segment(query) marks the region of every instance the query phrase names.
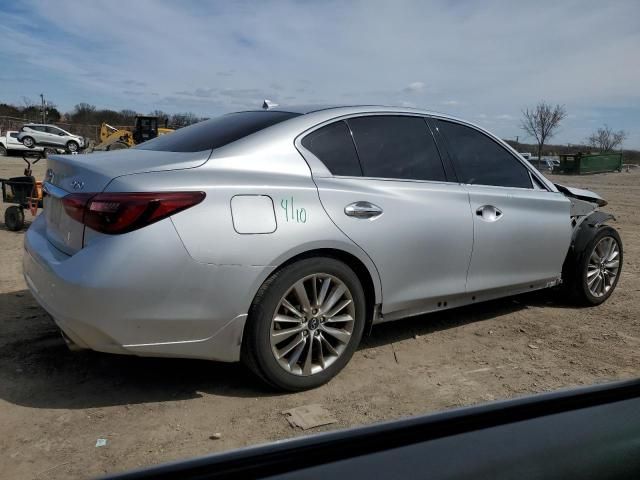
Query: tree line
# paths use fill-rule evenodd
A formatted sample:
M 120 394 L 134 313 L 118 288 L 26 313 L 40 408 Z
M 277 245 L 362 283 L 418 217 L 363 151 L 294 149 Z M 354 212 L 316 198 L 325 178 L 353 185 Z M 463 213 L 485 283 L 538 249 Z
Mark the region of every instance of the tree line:
M 60 123 L 86 125 L 99 125 L 104 122 L 116 126 L 133 126 L 138 113 L 134 110 L 124 109 L 119 111 L 108 109 L 99 109 L 94 105 L 86 103 L 79 103 L 69 112 L 62 113 L 55 104 L 48 103 L 46 107 L 46 123 Z M 19 118 L 27 122 L 42 122 L 42 112 L 41 105 L 33 102 L 26 98 L 22 100 L 25 105 L 16 105 L 4 103 L 0 103 L 0 116 Z M 175 113 L 171 114 L 160 110 L 154 110 L 146 115 L 158 117 L 160 126 L 167 126 L 173 128 L 181 128 L 206 119 L 198 116 L 191 112 Z
M 46 122 L 72 124 L 83 126 L 99 125 L 105 122 L 114 126 L 129 126 L 134 125 L 137 114 L 134 110 L 126 109 L 118 111 L 107 109 L 99 109 L 94 105 L 86 103 L 79 103 L 69 112 L 63 113 L 53 104 L 48 104 L 46 108 Z M 559 104 L 553 105 L 541 100 L 535 107 L 523 109 L 520 127 L 535 140 L 538 159 L 542 156 L 545 145 L 557 132 L 561 123 L 568 115 L 565 106 Z M 622 130 L 615 131 L 605 124 L 584 140 L 584 146 L 604 152 L 620 149 L 627 137 L 627 133 Z M 26 122 L 42 122 L 42 112 L 41 105 L 33 102 L 25 97 L 23 100 L 24 106 L 18 106 L 0 102 L 0 116 L 19 118 Z M 154 110 L 147 115 L 159 118 L 159 125 L 174 128 L 181 128 L 206 119 L 198 116 L 191 112 L 176 113 L 172 114 L 159 110 Z

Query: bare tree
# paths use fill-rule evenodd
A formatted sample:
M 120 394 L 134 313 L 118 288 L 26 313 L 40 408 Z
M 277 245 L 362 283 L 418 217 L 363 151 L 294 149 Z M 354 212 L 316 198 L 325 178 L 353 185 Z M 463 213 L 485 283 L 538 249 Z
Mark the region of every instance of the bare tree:
M 621 130 L 614 132 L 609 126 L 605 124 L 604 127 L 600 128 L 594 133 L 587 138 L 587 142 L 590 146 L 605 152 L 608 151 L 612 151 L 618 147 L 620 147 L 628 135 L 625 131 Z
M 538 158 L 540 161 L 542 154 L 542 150 L 546 140 L 554 136 L 561 122 L 566 116 L 566 110 L 564 106 L 557 104 L 553 106 L 541 100 L 532 110 L 528 108 L 522 111 L 523 116 L 521 124 L 521 128 L 529 135 L 535 138 L 538 146 Z
M 194 113 L 190 112 L 183 113 L 178 113 L 171 115 L 169 123 L 172 127 L 181 128 L 199 122 L 200 120 Z
M 28 97 L 24 96 L 22 96 L 22 101 L 24 105 L 25 109 L 26 108 L 34 107 L 38 104 Z

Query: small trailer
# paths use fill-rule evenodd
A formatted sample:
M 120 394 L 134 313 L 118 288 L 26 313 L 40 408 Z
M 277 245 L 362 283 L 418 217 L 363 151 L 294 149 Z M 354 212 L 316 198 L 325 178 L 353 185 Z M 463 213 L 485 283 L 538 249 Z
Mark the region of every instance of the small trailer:
M 37 213 L 37 210 L 43 206 L 42 193 L 42 182 L 36 180 L 32 173 L 32 164 L 34 164 L 44 157 L 44 154 L 40 152 L 29 152 L 24 154 L 23 158 L 27 165 L 23 176 L 4 179 L 0 179 L 0 183 L 2 192 L 2 199 L 4 203 L 13 204 L 5 209 L 5 225 L 8 230 L 13 231 L 21 230 L 24 226 L 25 220 L 24 210 L 28 210 L 34 217 Z
M 585 174 L 622 171 L 622 153 L 598 153 L 594 154 L 590 153 L 577 153 L 575 154 L 563 154 L 559 155 L 560 160 L 560 164 L 556 169 L 558 173 L 571 174 Z

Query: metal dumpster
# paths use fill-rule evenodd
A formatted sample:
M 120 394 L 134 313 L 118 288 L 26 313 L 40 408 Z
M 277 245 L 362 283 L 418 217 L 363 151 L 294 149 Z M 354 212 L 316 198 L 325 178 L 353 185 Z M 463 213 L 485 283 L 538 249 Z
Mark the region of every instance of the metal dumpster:
M 560 161 L 560 165 L 557 169 L 558 173 L 573 174 L 584 174 L 608 172 L 617 171 L 621 171 L 622 167 L 622 153 L 603 153 L 593 154 L 577 153 L 575 154 L 565 154 L 559 155 Z

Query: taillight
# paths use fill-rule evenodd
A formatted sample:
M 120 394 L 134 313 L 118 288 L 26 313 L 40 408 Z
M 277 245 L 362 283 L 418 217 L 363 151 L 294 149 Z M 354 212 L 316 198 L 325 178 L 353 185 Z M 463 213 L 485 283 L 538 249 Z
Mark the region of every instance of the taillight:
M 121 234 L 138 229 L 158 221 L 200 203 L 206 196 L 204 192 L 160 192 L 154 193 L 142 192 L 140 193 L 94 193 L 71 194 L 63 197 L 62 201 L 67 214 L 77 221 L 99 232 L 109 234 Z

